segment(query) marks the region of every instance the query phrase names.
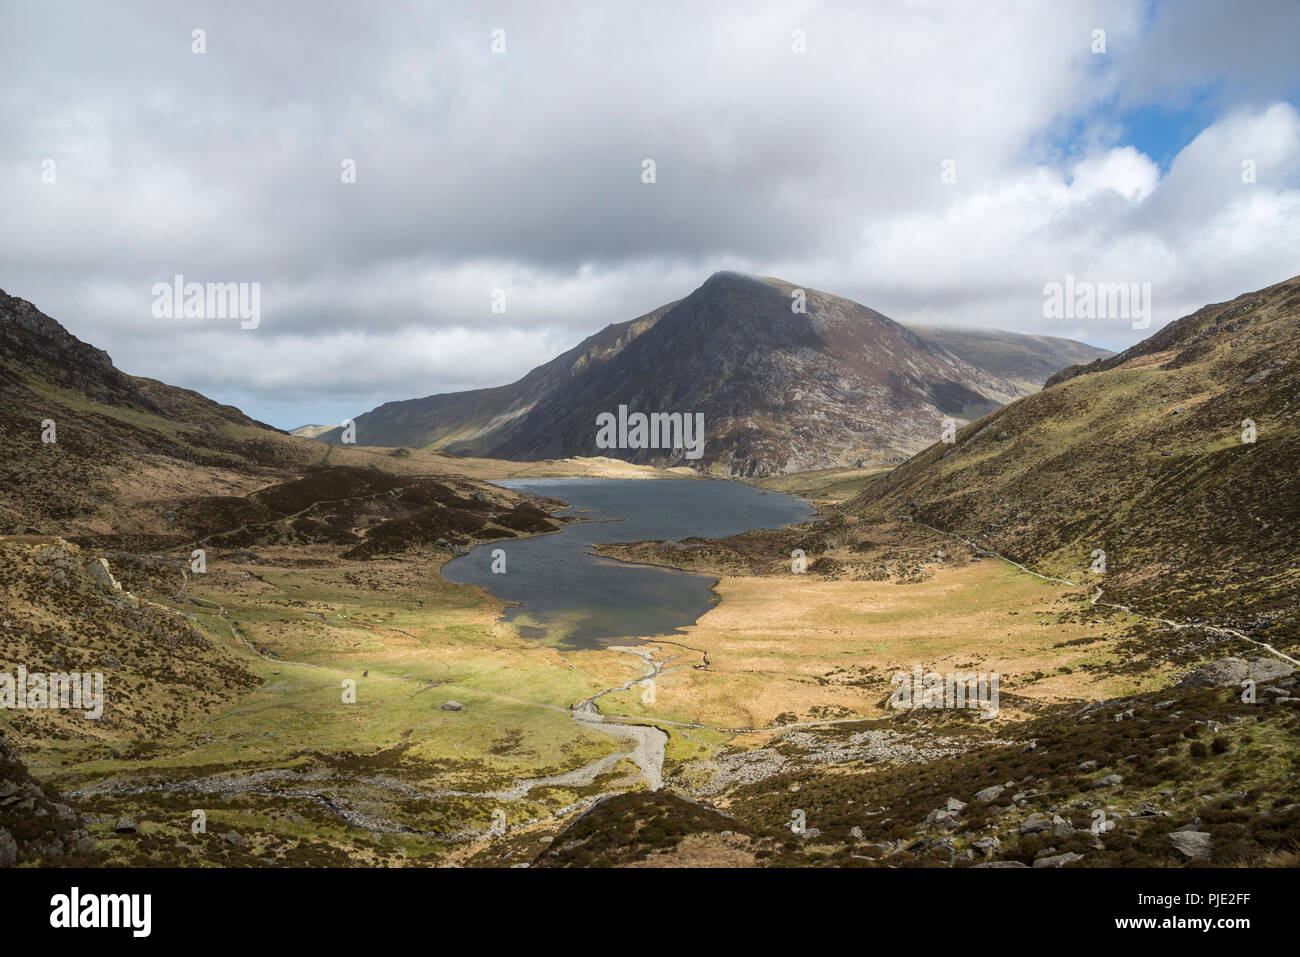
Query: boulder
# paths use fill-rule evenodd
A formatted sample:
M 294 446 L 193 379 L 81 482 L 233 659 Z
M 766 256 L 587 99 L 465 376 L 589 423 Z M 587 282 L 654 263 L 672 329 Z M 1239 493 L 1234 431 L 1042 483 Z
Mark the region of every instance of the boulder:
M 997 799 L 1005 789 L 1005 785 L 993 785 L 977 792 L 974 796 L 974 801 L 987 802 Z
M 1035 859 L 1033 866 L 1035 868 L 1060 868 L 1074 863 L 1083 859 L 1083 855 L 1071 852 L 1048 856 Z
M 1199 666 L 1193 670 L 1178 683 L 1179 687 L 1200 688 L 1239 686 L 1244 679 L 1250 678 L 1260 683 L 1290 677 L 1296 669 L 1277 659 L 1260 657 L 1248 659 L 1228 657 Z
M 1177 831 L 1166 835 L 1167 844 L 1171 854 L 1183 860 L 1207 860 L 1211 858 L 1213 851 L 1212 837 L 1209 833 L 1200 831 Z
M 957 813 L 944 808 L 932 810 L 923 823 L 927 826 L 934 827 L 943 830 L 951 829 L 957 826 L 959 822 Z
M 1040 812 L 1033 812 L 1019 826 L 1018 831 L 1021 836 L 1036 834 L 1046 831 L 1052 826 L 1052 818 L 1045 814 Z
M 84 828 L 79 828 L 72 831 L 70 835 L 71 852 L 83 856 L 88 856 L 94 853 L 96 849 L 96 844 L 94 840 Z
M 982 852 L 985 857 L 990 857 L 1000 846 L 1000 840 L 995 836 L 990 836 L 973 841 L 970 846 L 974 849 Z
M 1289 678 L 1294 674 L 1295 670 L 1292 666 L 1282 661 L 1272 658 L 1257 657 L 1248 659 L 1248 676 L 1258 682 L 1265 682 Z

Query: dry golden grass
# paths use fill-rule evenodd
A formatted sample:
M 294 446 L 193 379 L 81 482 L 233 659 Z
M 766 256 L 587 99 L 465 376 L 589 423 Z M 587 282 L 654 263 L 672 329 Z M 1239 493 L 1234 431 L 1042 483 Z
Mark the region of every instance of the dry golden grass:
M 723 836 L 715 833 L 698 833 L 688 835 L 669 851 L 652 854 L 644 860 L 624 865 L 630 868 L 746 868 L 758 866 L 752 840 L 742 835 Z
M 1119 660 L 1115 646 L 1126 625 L 1124 618 L 1085 614 L 1082 621 L 1062 621 L 1063 612 L 1076 619 L 1082 606 L 1079 590 L 1047 583 L 994 561 L 943 566 L 924 581 L 904 584 L 887 581 L 826 581 L 807 576 L 724 577 L 717 586 L 722 602 L 682 636 L 680 642 L 708 653 L 709 670 L 679 669 L 659 679 L 654 704 L 642 704 L 630 693 L 617 697 L 618 711 L 726 727 L 767 727 L 781 714 L 794 714 L 801 721 L 850 716 L 879 717 L 894 672 L 910 672 L 915 664 L 940 673 L 959 671 L 998 672 L 1003 696 L 1010 693 L 1041 702 L 1108 697 L 1133 691 L 1138 678 L 1083 670 L 1086 666 Z M 1153 686 L 1162 680 L 1157 671 L 1145 679 Z M 1004 701 L 1004 713 L 1015 714 Z

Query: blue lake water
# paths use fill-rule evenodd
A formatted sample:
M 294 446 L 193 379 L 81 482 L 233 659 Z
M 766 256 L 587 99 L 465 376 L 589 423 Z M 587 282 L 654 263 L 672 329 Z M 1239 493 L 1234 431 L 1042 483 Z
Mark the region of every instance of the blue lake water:
M 485 544 L 443 566 L 443 575 L 453 583 L 478 585 L 500 599 L 519 603 L 505 614 L 523 634 L 568 647 L 596 648 L 630 638 L 670 635 L 693 623 L 713 605 L 716 577 L 617 562 L 591 555 L 588 546 L 598 543 L 728 536 L 755 529 L 772 528 L 804 521 L 815 513 L 804 500 L 728 481 L 581 479 L 523 479 L 496 482 L 504 487 L 562 499 L 572 507 L 562 514 L 578 515 L 588 521 L 570 524 L 557 533 Z M 492 573 L 492 550 L 500 548 L 506 552 L 506 573 Z

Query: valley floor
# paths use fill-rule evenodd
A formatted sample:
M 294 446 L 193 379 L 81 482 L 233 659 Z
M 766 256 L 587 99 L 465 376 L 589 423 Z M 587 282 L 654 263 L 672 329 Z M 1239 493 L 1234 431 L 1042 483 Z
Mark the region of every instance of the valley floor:
M 1099 864 L 1178 862 L 1174 826 L 1211 827 L 1205 799 L 1221 818 L 1211 840 L 1243 861 L 1277 864 L 1296 849 L 1297 709 L 1239 705 L 1235 690 L 1177 688 L 1174 680 L 1198 662 L 1259 651 L 1219 635 L 1159 633 L 1137 616 L 1088 603 L 1090 590 L 1046 581 L 909 522 L 869 526 L 847 520 L 833 509 L 877 473 L 840 471 L 769 480 L 772 488 L 809 494 L 825 508 L 825 521 L 716 542 L 606 546 L 602 554 L 717 574 L 720 604 L 682 634 L 598 651 L 567 651 L 522 638 L 499 620 L 503 605 L 474 587 L 451 585 L 438 572 L 447 555 L 424 551 L 347 562 L 329 545 L 277 545 L 211 554 L 206 575 L 186 575 L 179 561 L 156 603 L 186 616 L 213 644 L 260 680 L 257 686 L 156 736 L 35 737 L 11 728 L 33 775 L 83 814 L 104 865 L 683 864 L 948 864 L 1000 858 L 1031 864 L 1047 849 Z M 933 671 L 998 673 L 1001 710 L 987 722 L 972 712 L 891 709 L 891 676 Z M 1088 830 L 1098 807 L 1122 824 L 1111 836 Z M 791 571 L 795 547 L 810 558 L 805 573 Z M 1240 814 L 1260 823 L 1264 838 L 1241 825 Z

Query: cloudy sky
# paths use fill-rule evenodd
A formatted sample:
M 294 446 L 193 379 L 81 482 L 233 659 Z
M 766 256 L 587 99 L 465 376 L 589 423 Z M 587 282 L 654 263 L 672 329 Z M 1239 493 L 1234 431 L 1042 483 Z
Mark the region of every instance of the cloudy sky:
M 1044 319 L 1043 286 L 1073 274 L 1079 281 L 1151 283 L 1152 330 L 1200 306 L 1300 274 L 1300 3 L 1279 2 L 894 2 L 328 3 L 2 3 L 0 13 L 0 289 L 29 300 L 132 372 L 196 389 L 281 427 L 338 422 L 384 401 L 507 383 L 598 329 L 685 295 L 720 268 L 770 275 L 858 300 L 904 322 L 983 326 L 1071 337 L 1119 349 L 1145 336 L 1124 319 Z M 152 288 L 179 273 L 188 281 L 261 283 L 261 324 L 254 330 L 228 319 L 156 318 Z M 643 182 L 643 160 L 655 161 L 655 183 Z M 494 290 L 504 290 L 505 313 L 492 311 Z M 343 161 L 355 162 L 355 183 L 344 182 Z

